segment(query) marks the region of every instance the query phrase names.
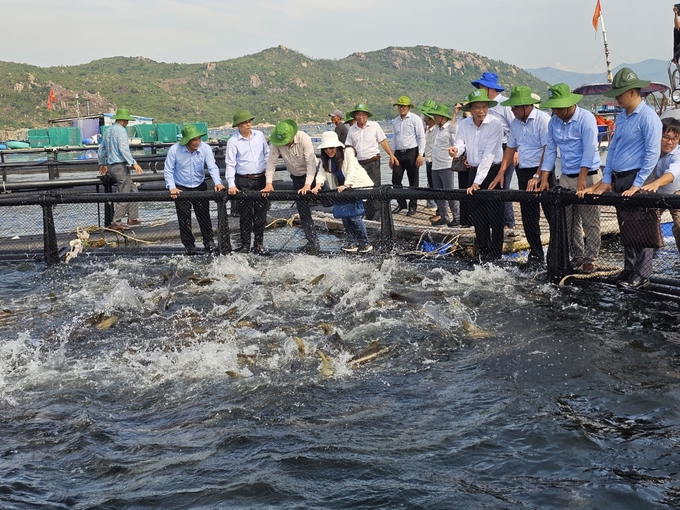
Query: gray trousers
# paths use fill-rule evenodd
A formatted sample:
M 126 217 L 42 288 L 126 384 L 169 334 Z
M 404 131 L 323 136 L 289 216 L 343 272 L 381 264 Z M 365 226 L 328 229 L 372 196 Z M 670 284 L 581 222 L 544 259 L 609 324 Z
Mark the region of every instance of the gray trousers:
M 454 189 L 454 172 L 449 168 L 444 169 L 432 169 L 432 187 L 435 189 Z M 454 200 L 436 200 L 437 206 L 440 216 L 448 222 L 460 217 L 460 209 L 459 202 Z M 446 206 L 447 201 L 451 212 L 452 218 L 448 218 L 448 212 Z
M 567 230 L 572 260 L 579 260 L 583 263 L 595 263 L 598 259 L 601 242 L 600 210 L 598 206 L 584 205 L 571 205 L 566 207 L 566 214 Z M 578 177 L 562 174 L 559 179 L 560 186 L 576 192 Z M 589 187 L 601 180 L 602 175 L 599 169 L 596 174 L 586 176 L 586 186 Z
M 138 192 L 137 186 L 132 181 L 129 167 L 124 164 L 109 165 L 107 173 L 115 179 L 118 192 L 125 193 L 129 193 Z M 139 219 L 139 207 L 138 202 L 125 203 L 123 202 L 117 202 L 114 208 L 113 219 L 113 223 L 120 223 L 123 217 L 127 216 L 129 221 Z

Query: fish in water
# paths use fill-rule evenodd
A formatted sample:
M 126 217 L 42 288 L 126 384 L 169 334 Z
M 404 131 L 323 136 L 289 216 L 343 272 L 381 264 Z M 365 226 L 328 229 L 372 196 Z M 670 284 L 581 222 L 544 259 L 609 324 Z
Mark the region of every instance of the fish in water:
M 487 338 L 493 336 L 493 333 L 484 330 L 480 328 L 473 322 L 465 320 L 462 320 L 462 324 L 464 328 L 468 334 L 471 338 L 476 339 Z
M 317 285 L 325 276 L 325 274 L 321 274 L 310 281 L 311 285 Z
M 111 316 L 111 317 L 106 318 L 100 322 L 96 325 L 96 328 L 102 330 L 108 329 L 110 328 L 117 323 L 119 317 L 115 316 Z
M 383 346 L 377 341 L 373 341 L 368 347 L 350 359 L 349 364 L 352 368 L 355 368 L 366 363 L 370 362 L 378 356 L 389 351 L 390 347 L 388 346 Z
M 333 332 L 333 328 L 334 329 L 332 325 L 327 323 L 321 323 L 320 325 L 319 323 L 319 328 L 321 328 L 324 332 L 325 335 L 329 335 Z
M 296 336 L 293 336 L 293 339 L 297 345 L 300 357 L 305 357 L 307 354 L 307 348 L 306 344 L 303 339 L 300 338 Z
M 320 350 L 316 351 L 322 360 L 322 364 L 319 370 L 322 376 L 329 377 L 333 374 L 332 360 L 328 357 Z

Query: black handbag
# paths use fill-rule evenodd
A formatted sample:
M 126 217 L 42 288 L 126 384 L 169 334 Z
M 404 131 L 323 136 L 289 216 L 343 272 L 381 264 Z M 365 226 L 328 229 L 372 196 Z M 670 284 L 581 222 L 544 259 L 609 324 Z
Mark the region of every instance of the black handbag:
M 630 208 L 617 208 L 617 217 L 620 228 L 621 242 L 624 247 L 645 248 L 659 248 L 663 247 L 664 243 L 660 222 L 660 209 Z
M 462 156 L 453 158 L 451 166 L 451 170 L 455 172 L 463 172 L 468 170 L 469 169 L 466 165 L 466 156 L 464 155 Z

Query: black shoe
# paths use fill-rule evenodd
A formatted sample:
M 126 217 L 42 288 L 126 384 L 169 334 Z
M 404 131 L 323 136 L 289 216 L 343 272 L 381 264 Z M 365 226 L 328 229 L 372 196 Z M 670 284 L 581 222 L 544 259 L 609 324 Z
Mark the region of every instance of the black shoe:
M 412 216 L 416 214 L 416 209 L 409 209 L 406 214 L 408 216 Z
M 399 213 L 400 212 L 405 209 L 405 207 L 400 205 L 398 205 L 391 211 L 395 214 Z
M 315 244 L 308 243 L 299 249 L 298 252 L 303 253 L 305 253 L 311 255 L 318 255 L 320 251 L 320 249 L 318 245 L 313 245 Z
M 632 271 L 627 270 L 623 270 L 617 275 L 610 278 L 610 281 L 617 284 L 623 281 L 626 281 L 630 279 L 634 276 L 632 272 Z
M 236 253 L 250 253 L 250 246 L 248 245 L 243 245 L 233 251 Z
M 450 227 L 456 227 L 460 226 L 460 221 L 456 220 L 452 220 L 451 222 L 447 223 L 447 226 Z
M 622 281 L 617 284 L 624 289 L 636 290 L 643 289 L 649 285 L 649 279 L 641 276 L 637 275 L 629 279 Z
M 519 265 L 519 269 L 523 271 L 534 271 L 538 269 L 543 266 L 544 262 L 543 260 L 533 257 L 529 257 L 527 261 Z
M 213 243 L 204 246 L 204 253 L 208 255 L 219 255 L 219 250 L 217 246 Z
M 448 225 L 447 219 L 441 218 L 436 221 L 432 222 L 431 223 L 432 226 L 439 226 Z
M 255 244 L 254 248 L 253 249 L 253 253 L 263 256 L 267 256 L 271 255 L 269 251 L 267 250 L 263 244 Z
M 185 254 L 191 256 L 195 255 L 197 254 L 195 246 L 185 247 Z

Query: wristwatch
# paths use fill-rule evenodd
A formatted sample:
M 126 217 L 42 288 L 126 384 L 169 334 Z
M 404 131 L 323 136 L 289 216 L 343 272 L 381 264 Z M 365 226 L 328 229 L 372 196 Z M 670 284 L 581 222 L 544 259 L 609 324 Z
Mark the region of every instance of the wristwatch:
M 540 175 L 538 174 L 534 174 L 533 177 L 535 179 L 540 179 Z

